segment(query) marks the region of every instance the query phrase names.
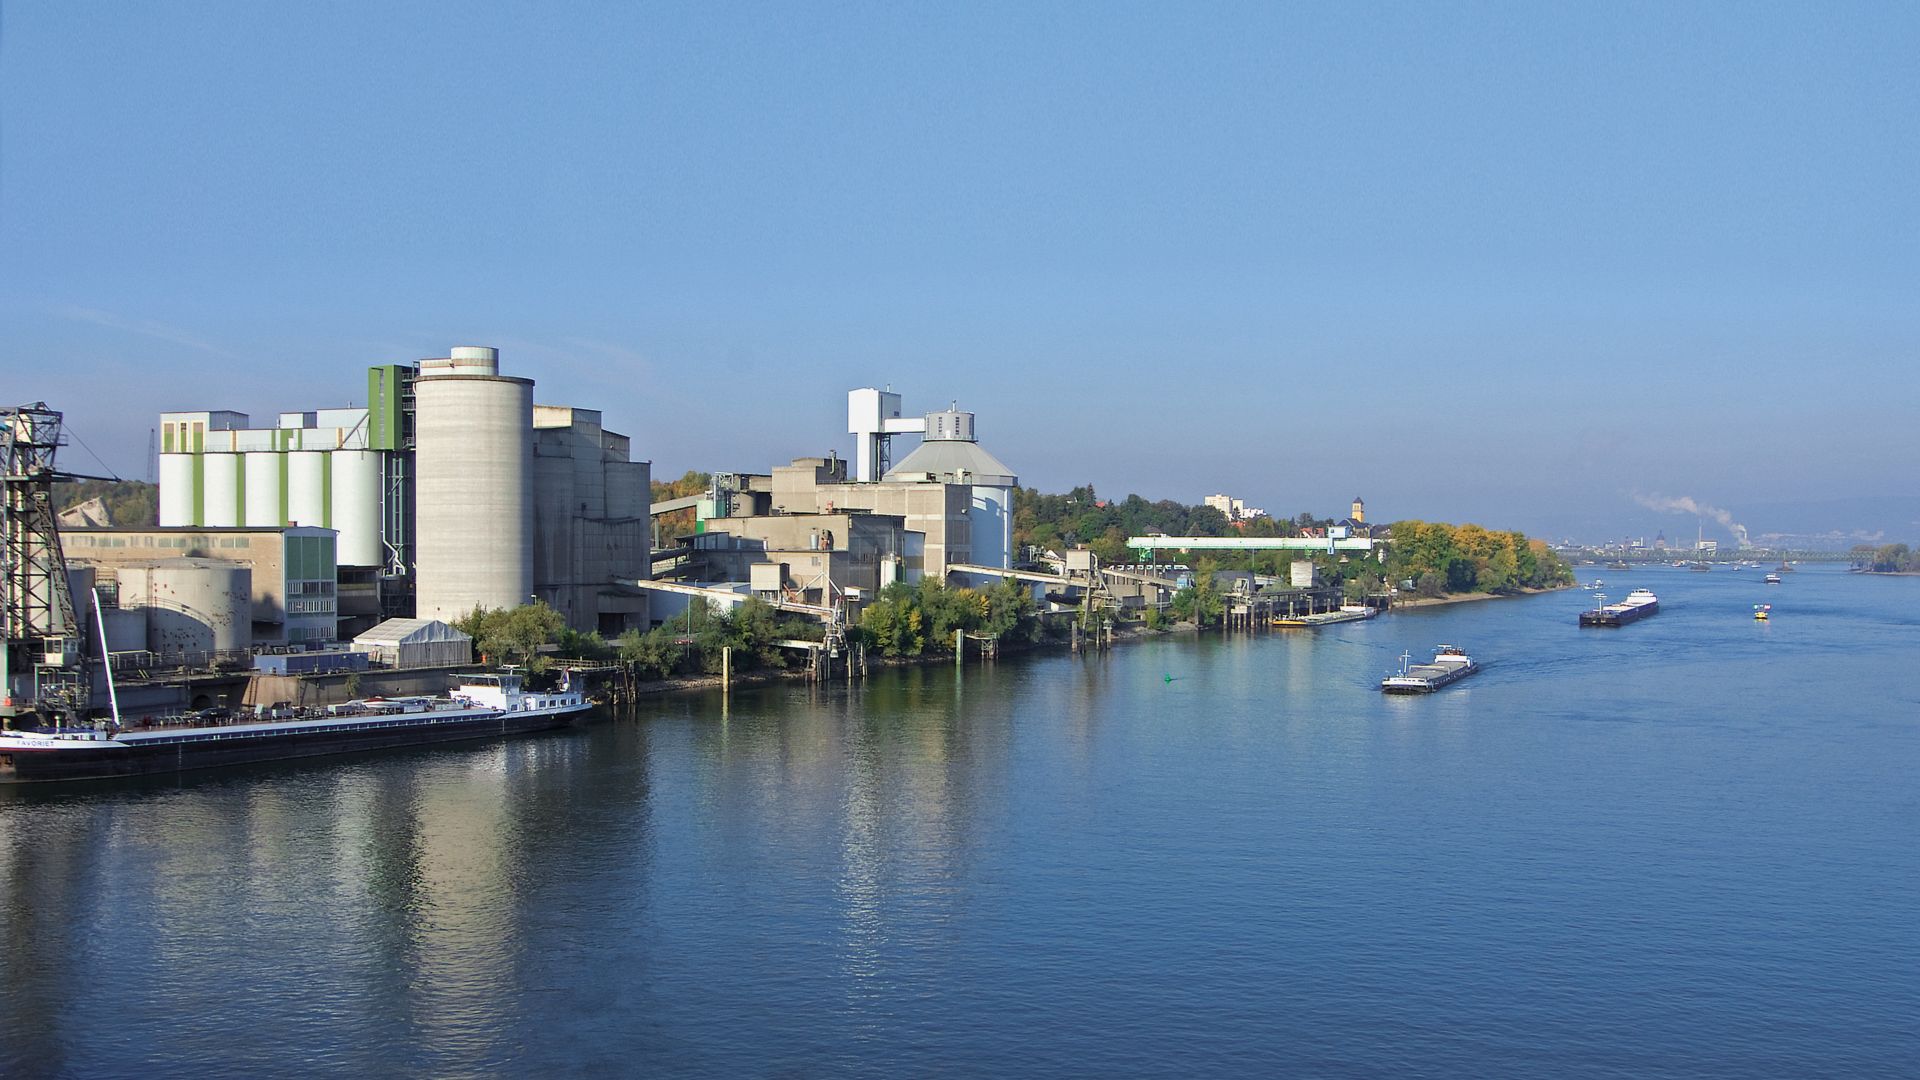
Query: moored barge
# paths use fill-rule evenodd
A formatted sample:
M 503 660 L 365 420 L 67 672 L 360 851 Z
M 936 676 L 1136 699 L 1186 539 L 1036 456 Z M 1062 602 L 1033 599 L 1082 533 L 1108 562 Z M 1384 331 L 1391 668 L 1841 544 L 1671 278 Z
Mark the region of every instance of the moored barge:
M 202 724 L 141 728 L 114 726 L 0 733 L 0 783 L 91 780 L 354 753 L 398 747 L 508 736 L 564 726 L 591 707 L 579 691 L 526 692 L 518 674 L 466 676 L 448 697 L 375 699 L 325 709 L 315 715 L 250 723 Z

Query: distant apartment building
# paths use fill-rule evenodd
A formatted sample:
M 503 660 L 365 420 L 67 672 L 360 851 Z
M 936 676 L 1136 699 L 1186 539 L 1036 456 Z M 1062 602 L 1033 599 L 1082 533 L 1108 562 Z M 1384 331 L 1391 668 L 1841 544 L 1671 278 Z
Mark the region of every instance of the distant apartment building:
M 1224 494 L 1207 495 L 1203 500 L 1203 504 L 1219 511 L 1230 522 L 1243 522 L 1268 516 L 1267 510 L 1248 506 L 1243 500 Z

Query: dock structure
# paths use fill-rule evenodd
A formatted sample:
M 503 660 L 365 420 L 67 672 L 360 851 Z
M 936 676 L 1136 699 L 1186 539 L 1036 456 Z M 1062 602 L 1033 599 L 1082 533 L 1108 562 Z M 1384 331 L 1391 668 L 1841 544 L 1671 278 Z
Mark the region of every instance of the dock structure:
M 782 594 L 758 597 L 776 611 L 803 615 L 820 621 L 823 628 L 823 641 L 807 642 L 796 639 L 775 642 L 777 647 L 803 650 L 808 653 L 810 679 L 824 681 L 832 677 L 832 661 L 849 653 L 850 645 L 847 636 L 848 621 L 846 609 L 842 604 L 827 605 L 803 603 Z M 623 579 L 617 583 L 637 588 L 702 598 L 714 604 L 733 607 L 755 598 L 755 594 L 666 580 L 641 580 Z M 851 656 L 842 666 L 848 678 L 865 671 L 864 656 Z

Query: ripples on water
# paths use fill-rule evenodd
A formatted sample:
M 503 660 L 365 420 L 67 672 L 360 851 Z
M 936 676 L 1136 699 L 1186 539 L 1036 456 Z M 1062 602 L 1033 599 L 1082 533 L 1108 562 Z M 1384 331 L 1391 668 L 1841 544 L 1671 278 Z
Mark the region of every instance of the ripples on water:
M 1920 582 L 1806 570 L 1768 589 L 1756 574 L 1610 573 L 1613 588 L 1652 585 L 1663 613 L 1617 632 L 1575 628 L 1581 592 L 1426 610 L 1305 634 L 1143 643 L 1092 660 L 1061 657 L 890 672 L 859 686 L 672 699 L 552 737 L 103 788 L 0 793 L 0 897 L 8 924 L 0 1064 L 7 1075 L 515 1074 L 828 1075 L 1909 1076 L 1920 1074 L 1919 701 L 1910 675 L 1920 635 Z M 1419 656 L 1441 639 L 1467 645 L 1488 669 L 1433 698 L 1384 698 L 1371 688 L 1404 648 Z M 1754 602 L 1777 605 L 1770 625 L 1749 618 Z

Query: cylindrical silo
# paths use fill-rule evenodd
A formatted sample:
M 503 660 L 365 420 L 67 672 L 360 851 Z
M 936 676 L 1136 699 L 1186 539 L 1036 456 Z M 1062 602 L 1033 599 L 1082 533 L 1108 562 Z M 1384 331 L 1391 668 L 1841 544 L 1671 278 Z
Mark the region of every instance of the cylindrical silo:
M 378 566 L 383 563 L 380 536 L 381 505 L 380 494 L 381 462 L 378 452 L 366 450 L 336 450 L 331 453 L 331 527 L 338 531 L 337 561 L 339 565 L 360 566 Z
M 288 522 L 311 527 L 329 527 L 329 502 L 327 490 L 328 453 L 323 451 L 299 451 L 288 454 L 287 491 Z
M 198 524 L 194 519 L 194 507 L 196 502 L 194 456 L 186 453 L 160 454 L 159 461 L 159 526 L 164 527 L 186 527 Z
M 532 380 L 497 376 L 497 355 L 490 349 L 461 348 L 442 364 L 424 362 L 416 386 L 416 610 L 421 619 L 455 619 L 477 608 L 510 608 L 526 603 L 533 590 L 532 531 Z
M 241 469 L 242 455 L 231 453 L 205 453 L 202 459 L 202 524 L 211 527 L 235 527 L 242 524 L 241 504 L 242 488 Z
M 247 452 L 244 463 L 245 505 L 245 525 L 252 527 L 279 527 L 284 525 L 287 514 L 283 508 L 283 469 L 285 465 L 284 454 L 269 452 Z
M 52 628 L 56 634 L 79 634 L 92 638 L 97 638 L 94 615 L 94 602 L 92 593 L 97 579 L 97 570 L 91 566 L 69 564 L 66 569 L 66 579 L 79 627 L 65 625 L 57 604 L 53 612 Z
M 107 650 L 111 653 L 142 651 L 148 649 L 148 629 L 145 608 L 123 608 L 103 610 L 106 632 Z
M 448 358 L 422 360 L 420 366 L 420 376 L 465 375 L 498 376 L 498 350 L 490 347 L 456 347 L 450 351 Z
M 146 610 L 149 648 L 164 655 L 194 654 L 245 649 L 251 645 L 251 570 L 245 566 L 205 559 L 174 559 L 155 562 L 147 568 L 143 604 Z

